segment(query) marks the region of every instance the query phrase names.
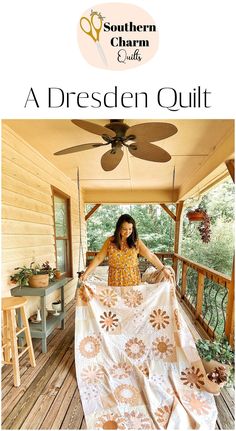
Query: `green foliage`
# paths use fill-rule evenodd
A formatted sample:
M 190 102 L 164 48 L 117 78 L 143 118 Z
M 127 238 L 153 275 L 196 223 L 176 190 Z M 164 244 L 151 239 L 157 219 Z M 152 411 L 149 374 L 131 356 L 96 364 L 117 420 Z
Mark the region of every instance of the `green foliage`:
M 128 213 L 135 219 L 139 236 L 152 251 L 173 251 L 174 228 L 172 219 L 161 209 L 159 205 L 102 205 L 88 221 L 87 229 L 88 237 L 88 250 L 95 251 L 99 250 L 107 237 L 113 235 L 117 219 L 124 213 Z M 93 207 L 88 205 L 86 209 L 86 213 Z M 174 212 L 174 205 L 170 207 Z
M 56 269 L 57 268 L 52 268 L 50 265 L 49 261 L 45 261 L 41 266 L 39 264 L 38 266 L 40 275 L 41 274 L 49 274 L 49 278 L 52 279 L 54 276 L 54 272 Z
M 231 180 L 227 180 L 208 192 L 202 199 L 200 203 L 193 199 L 189 199 L 186 203 L 187 207 L 184 215 L 191 207 L 195 207 L 200 204 L 207 212 L 211 220 L 211 241 L 208 243 L 203 243 L 200 238 L 198 228 L 200 224 L 194 222 L 190 223 L 186 217 L 183 218 L 183 233 L 181 247 L 181 254 L 188 258 L 215 270 L 231 276 L 234 247 L 234 185 Z
M 216 220 L 220 219 L 224 222 L 234 222 L 234 185 L 231 179 L 228 179 L 212 189 L 206 194 L 202 197 L 197 199 L 195 198 L 191 198 L 186 201 L 185 204 L 187 206 L 186 210 L 192 209 L 194 207 L 199 205 L 208 212 L 211 217 L 211 222 L 214 224 Z M 184 221 L 187 222 L 187 219 Z
M 228 342 L 227 338 L 224 336 L 213 341 L 207 340 L 203 340 L 201 339 L 197 340 L 196 345 L 198 352 L 201 358 L 207 360 L 205 361 L 215 360 L 223 364 L 229 365 L 231 366 L 229 378 L 229 382 L 233 382 L 234 372 L 234 352 Z
M 230 179 L 211 190 L 199 200 L 193 199 L 186 200 L 186 206 L 185 215 L 188 209 L 201 205 L 206 210 L 211 219 L 211 240 L 208 244 L 202 242 L 198 231 L 199 223 L 189 223 L 187 217 L 183 216 L 183 231 L 181 247 L 181 254 L 186 257 L 196 262 L 223 273 L 231 276 L 233 254 L 234 236 L 233 222 L 234 224 L 234 185 Z M 94 251 L 98 251 L 102 246 L 107 237 L 113 235 L 117 220 L 121 214 L 126 213 L 130 214 L 136 221 L 139 236 L 152 251 L 159 252 L 164 252 L 173 251 L 174 233 L 174 221 L 159 205 L 143 204 L 137 205 L 101 205 L 99 208 L 88 221 L 87 230 L 88 250 Z M 175 205 L 169 205 L 169 209 L 175 213 Z M 94 205 L 87 205 L 86 211 L 87 213 Z
M 227 338 L 224 336 L 222 337 L 217 339 L 213 341 L 199 339 L 196 343 L 196 344 L 199 354 L 201 358 L 206 360 L 207 361 L 211 361 L 209 360 L 213 359 L 224 364 L 233 365 L 234 365 L 234 353 L 231 347 L 228 342 Z
M 28 280 L 31 275 L 32 275 L 32 271 L 31 268 L 27 268 L 26 266 L 22 266 L 24 267 L 19 267 L 15 268 L 15 271 L 19 271 L 18 272 L 10 276 L 10 279 L 12 283 L 18 283 L 20 287 L 29 285 Z
M 224 222 L 219 218 L 211 228 L 212 232 L 211 241 L 207 244 L 202 242 L 198 232 L 196 223 L 192 223 L 185 227 L 181 247 L 181 254 L 189 259 L 227 275 L 231 275 L 232 268 L 234 236 L 233 226 L 232 222 Z

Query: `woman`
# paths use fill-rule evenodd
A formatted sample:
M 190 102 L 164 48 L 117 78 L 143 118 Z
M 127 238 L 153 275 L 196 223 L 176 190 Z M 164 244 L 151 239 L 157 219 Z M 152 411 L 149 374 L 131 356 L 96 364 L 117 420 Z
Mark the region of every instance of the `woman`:
M 102 248 L 87 268 L 85 272 L 81 275 L 80 280 L 85 281 L 90 273 L 100 264 L 102 263 L 107 255 L 109 268 L 108 275 L 108 286 L 130 286 L 140 284 L 141 280 L 138 264 L 138 253 L 145 258 L 162 273 L 168 280 L 170 277 L 170 273 L 156 256 L 144 244 L 138 237 L 135 221 L 129 214 L 124 214 L 118 218 L 114 235 L 114 236 L 108 238 L 105 242 Z

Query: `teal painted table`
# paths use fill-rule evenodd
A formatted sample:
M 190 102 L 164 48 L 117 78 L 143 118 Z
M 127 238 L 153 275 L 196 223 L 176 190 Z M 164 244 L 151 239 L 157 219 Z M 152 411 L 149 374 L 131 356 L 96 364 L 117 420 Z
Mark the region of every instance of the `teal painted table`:
M 56 327 L 60 324 L 62 329 L 64 329 L 65 325 L 64 321 L 65 317 L 64 294 L 64 286 L 73 278 L 65 277 L 60 278 L 60 279 L 50 283 L 48 287 L 35 288 L 22 286 L 21 288 L 17 287 L 11 289 L 11 295 L 20 297 L 21 296 L 29 296 L 27 297 L 36 296 L 40 296 L 40 309 L 42 322 L 38 323 L 30 323 L 30 330 L 32 338 L 38 338 L 42 339 L 42 352 L 45 353 L 47 352 L 47 338 L 53 330 Z M 58 289 L 60 289 L 61 299 L 61 313 L 57 316 L 50 314 L 46 317 L 46 296 L 47 296 Z

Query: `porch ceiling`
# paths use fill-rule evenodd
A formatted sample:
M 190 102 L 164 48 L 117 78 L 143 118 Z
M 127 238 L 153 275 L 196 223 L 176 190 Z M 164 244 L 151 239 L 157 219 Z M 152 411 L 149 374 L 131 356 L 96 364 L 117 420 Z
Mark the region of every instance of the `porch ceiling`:
M 170 138 L 155 143 L 168 151 L 172 157 L 170 161 L 166 163 L 147 162 L 134 157 L 125 148 L 123 159 L 116 169 L 110 172 L 106 172 L 101 168 L 100 161 L 102 154 L 110 148 L 98 148 L 88 151 L 60 156 L 53 156 L 55 152 L 65 148 L 84 143 L 97 142 L 102 143 L 102 138 L 77 127 L 69 120 L 3 120 L 9 127 L 39 152 L 72 180 L 76 181 L 76 171 L 79 166 L 81 185 L 83 189 L 85 202 L 97 203 L 167 202 L 180 200 L 199 192 L 213 183 L 227 175 L 227 171 L 224 161 L 233 157 L 234 147 L 234 120 L 164 120 L 174 124 L 178 129 L 178 133 Z M 136 119 L 124 121 L 130 126 L 135 124 L 158 121 L 157 119 L 147 120 Z M 108 124 L 109 120 L 90 120 L 102 125 Z M 174 166 L 175 168 L 175 175 L 174 194 L 172 188 Z

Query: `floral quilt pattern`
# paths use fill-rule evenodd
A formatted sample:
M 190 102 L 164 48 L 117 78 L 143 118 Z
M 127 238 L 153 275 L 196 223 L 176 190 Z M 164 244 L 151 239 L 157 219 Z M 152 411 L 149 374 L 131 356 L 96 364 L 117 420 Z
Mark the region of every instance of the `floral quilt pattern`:
M 92 280 L 78 290 L 77 297 L 75 328 L 75 356 L 77 379 L 88 429 L 214 429 L 217 413 L 213 395 L 219 392 L 218 386 L 207 378 L 204 368 L 197 352 L 193 338 L 179 310 L 173 283 L 165 281 L 154 284 L 144 283 L 138 286 L 116 287 L 109 287 L 104 281 Z

